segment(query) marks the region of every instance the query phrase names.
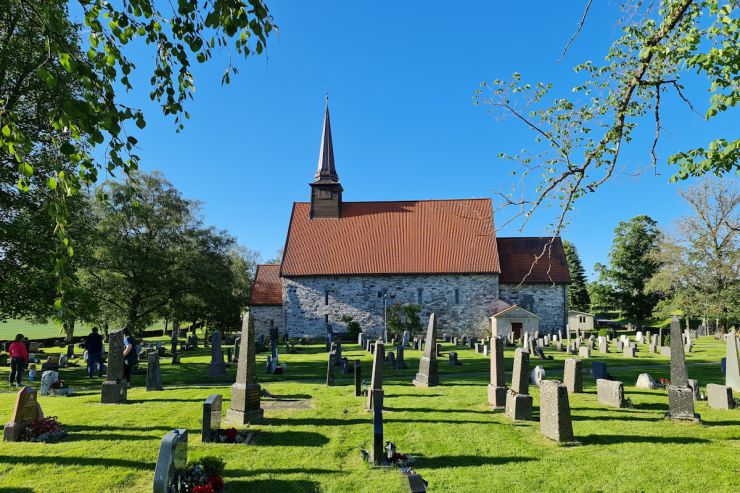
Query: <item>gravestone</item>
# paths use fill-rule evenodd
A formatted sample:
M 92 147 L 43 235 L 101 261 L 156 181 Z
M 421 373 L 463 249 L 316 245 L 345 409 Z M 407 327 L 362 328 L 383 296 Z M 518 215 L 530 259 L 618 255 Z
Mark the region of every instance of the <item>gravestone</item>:
M 544 367 L 538 365 L 531 371 L 530 378 L 530 382 L 534 385 L 539 386 L 540 382 L 544 380 L 546 373 Z
M 67 345 L 67 351 L 66 353 L 68 358 L 73 358 L 74 356 L 74 344 L 71 344 Z
M 574 438 L 569 403 L 567 387 L 556 380 L 543 380 L 540 385 L 540 431 L 545 437 L 558 442 L 565 443 L 574 442 Z
M 359 360 L 354 360 L 354 394 L 356 398 L 362 395 L 362 384 L 361 363 Z
M 387 353 L 386 359 L 388 363 L 391 368 L 395 369 L 396 367 L 395 352 L 391 351 Z
M 535 346 L 534 349 L 534 354 L 541 360 L 547 360 L 547 358 L 544 353 L 543 348 L 539 346 Z
M 410 331 L 406 330 L 403 332 L 402 339 L 402 344 L 405 348 L 408 344 L 411 336 Z
M 127 397 L 127 386 L 128 382 L 123 378 L 124 362 L 123 352 L 124 348 L 124 338 L 123 329 L 109 333 L 109 347 L 107 363 L 107 372 L 106 381 L 102 383 L 101 390 L 101 403 L 106 404 L 118 404 L 126 401 Z
M 726 347 L 725 378 L 725 385 L 732 388 L 733 391 L 740 392 L 740 359 L 738 353 L 738 340 L 736 336 L 736 330 L 732 329 L 726 336 Z
M 164 436 L 161 442 L 155 469 L 153 484 L 153 493 L 170 493 L 180 491 L 179 487 L 180 475 L 185 472 L 187 464 L 188 431 L 185 429 L 176 429 Z
M 623 357 L 628 358 L 635 358 L 636 354 L 636 348 L 629 345 L 625 345 L 623 351 Z
M 592 375 L 594 380 L 603 379 L 608 379 L 607 367 L 606 363 L 600 362 L 592 362 Z
M 565 360 L 564 369 L 564 384 L 569 393 L 583 393 L 582 365 L 580 360 L 573 358 L 569 358 Z
M 222 377 L 226 376 L 226 369 L 224 361 L 224 357 L 221 345 L 221 332 L 217 330 L 213 332 L 211 339 L 211 360 L 208 369 L 209 376 L 214 377 Z
M 488 402 L 492 409 L 500 410 L 505 408 L 506 402 L 506 388 L 504 368 L 504 341 L 499 337 L 491 337 L 490 342 L 491 351 L 490 360 L 490 382 L 488 386 Z
M 454 367 L 455 366 L 459 366 L 460 364 L 458 360 L 458 353 L 453 351 L 448 354 L 449 361 L 449 365 Z
M 587 346 L 583 346 L 579 348 L 578 353 L 578 354 L 580 358 L 584 358 L 586 359 L 591 358 L 591 350 L 592 349 Z
M 28 423 L 32 423 L 44 418 L 43 412 L 37 400 L 38 394 L 36 390 L 29 386 L 25 386 L 17 393 L 16 400 L 10 422 L 4 424 L 3 441 L 16 442 L 21 440 L 26 427 Z
M 729 386 L 709 383 L 707 386 L 707 396 L 708 404 L 711 408 L 722 409 L 733 409 L 735 406 L 735 402 L 733 398 L 733 389 Z
M 619 351 L 623 351 L 625 346 L 624 342 L 621 340 L 617 340 L 616 345 L 617 350 Z
M 372 402 L 376 402 L 373 409 L 373 446 L 371 451 L 370 460 L 374 465 L 379 466 L 383 465 L 385 449 L 384 447 L 383 422 L 383 418 L 382 414 L 384 391 L 381 389 L 370 389 L 369 394 Z
M 172 331 L 171 342 L 171 349 L 172 359 L 171 364 L 175 365 L 180 363 L 180 355 L 178 351 L 178 329 L 174 327 Z
M 665 356 L 669 358 L 671 358 L 671 347 L 667 346 L 661 346 L 660 348 L 660 352 L 661 356 Z
M 429 343 L 425 345 L 424 353 L 420 361 L 419 370 L 413 382 L 414 385 L 422 387 L 429 387 L 439 385 L 437 355 L 435 346 L 437 325 L 435 312 L 430 314 L 426 339 Z
M 635 386 L 637 388 L 648 389 L 653 390 L 651 389 L 655 389 L 659 386 L 652 377 L 647 373 L 641 373 L 638 377 Z
M 326 386 L 333 386 L 334 382 L 334 374 L 335 360 L 336 354 L 334 350 L 331 350 L 328 354 L 327 368 L 326 381 Z M 331 344 L 334 346 L 334 343 Z
M 242 327 L 240 357 L 238 362 L 236 380 L 232 387 L 231 403 L 226 415 L 227 420 L 243 424 L 258 422 L 264 418 L 264 411 L 260 406 L 261 388 L 256 379 L 256 351 L 253 319 L 250 312 L 243 317 Z
M 405 361 L 404 356 L 404 345 L 396 345 L 396 369 L 401 370 L 405 369 L 408 367 Z
M 202 417 L 202 428 L 201 437 L 203 443 L 213 442 L 218 439 L 218 433 L 221 428 L 222 406 L 222 394 L 212 394 L 203 402 Z
M 380 341 L 376 343 L 376 348 L 373 361 L 370 387 L 368 390 L 368 394 L 367 409 L 373 409 L 374 404 L 373 399 L 373 390 L 382 390 L 382 370 L 384 359 L 384 344 Z
M 601 403 L 611 407 L 622 408 L 628 407 L 629 405 L 628 401 L 624 399 L 624 387 L 622 382 L 602 379 L 596 380 L 597 388 L 597 400 Z
M 533 398 L 528 394 L 529 376 L 529 353 L 520 347 L 515 350 L 511 389 L 507 393 L 505 412 L 506 416 L 514 420 L 527 420 L 531 419 Z
M 147 353 L 147 367 L 146 390 L 149 391 L 159 391 L 163 390 L 159 357 L 158 353 L 154 351 Z
M 695 402 L 696 401 L 702 400 L 702 398 L 700 390 L 699 381 L 696 379 L 688 379 L 688 385 L 689 387 L 692 391 Z
M 680 327 L 680 323 L 677 317 L 673 316 L 671 322 L 671 384 L 667 385 L 669 404 L 669 410 L 666 415 L 669 419 L 691 422 L 699 422 L 699 416 L 694 413 L 694 395 L 692 390 L 689 386 L 688 377 L 683 349 L 683 344 Z
M 342 357 L 340 361 L 340 370 L 342 374 L 349 374 L 353 371 L 351 371 L 348 358 L 344 357 Z

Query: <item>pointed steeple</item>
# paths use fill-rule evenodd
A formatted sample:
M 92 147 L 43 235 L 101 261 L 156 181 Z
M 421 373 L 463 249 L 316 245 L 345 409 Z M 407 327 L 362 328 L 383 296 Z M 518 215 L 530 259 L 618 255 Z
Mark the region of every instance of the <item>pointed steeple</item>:
M 317 170 L 315 176 L 315 182 L 338 182 L 339 180 L 335 166 L 329 110 L 328 101 L 328 96 L 327 94 L 323 129 Z
M 327 94 L 323 129 L 318 166 L 315 176 L 315 180 L 311 185 L 311 201 L 310 218 L 328 218 L 337 219 L 341 216 L 342 193 L 343 189 L 339 181 L 335 165 Z

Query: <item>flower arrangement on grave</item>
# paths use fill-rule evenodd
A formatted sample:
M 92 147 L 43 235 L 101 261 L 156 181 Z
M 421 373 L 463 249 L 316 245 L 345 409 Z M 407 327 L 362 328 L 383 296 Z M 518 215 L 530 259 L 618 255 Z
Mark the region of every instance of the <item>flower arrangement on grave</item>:
M 210 456 L 201 458 L 194 462 L 189 463 L 184 474 L 180 477 L 185 492 L 192 493 L 221 493 L 224 489 L 224 484 L 223 475 L 225 464 L 220 458 Z
M 670 379 L 666 379 L 668 378 L 661 377 L 659 380 L 659 381 L 663 386 L 670 385 Z
M 28 422 L 23 435 L 24 441 L 34 442 L 55 443 L 68 436 L 68 432 L 62 427 L 56 416 L 43 418 L 34 422 Z
M 233 428 L 222 429 L 218 431 L 217 441 L 221 443 L 244 443 L 247 439 L 249 435 L 249 430 L 238 430 L 232 427 Z

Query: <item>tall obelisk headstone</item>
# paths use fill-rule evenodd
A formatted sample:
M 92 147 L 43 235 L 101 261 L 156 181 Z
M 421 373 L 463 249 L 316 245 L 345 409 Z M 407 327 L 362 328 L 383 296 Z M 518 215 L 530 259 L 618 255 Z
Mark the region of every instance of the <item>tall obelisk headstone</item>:
M 413 382 L 414 385 L 422 387 L 429 387 L 439 385 L 438 370 L 438 365 L 436 347 L 436 334 L 437 326 L 435 313 L 432 313 L 429 318 L 428 331 L 427 330 L 426 344 L 424 344 L 424 353 L 420 361 L 419 370 Z
M 506 402 L 506 392 L 507 390 L 505 382 L 504 363 L 504 349 L 503 351 L 504 341 L 499 337 L 490 337 L 490 382 L 488 386 L 488 401 L 490 406 L 494 409 L 500 410 L 505 408 Z
M 684 353 L 684 348 L 679 319 L 673 315 L 670 326 L 671 364 L 671 383 L 667 386 L 669 402 L 669 410 L 666 417 L 676 420 L 699 422 L 699 415 L 694 413 L 694 396 L 693 391 L 688 384 L 688 377 Z
M 231 405 L 226 414 L 227 420 L 243 424 L 261 421 L 264 417 L 264 412 L 260 405 L 261 389 L 256 379 L 256 365 L 255 361 L 256 355 L 254 328 L 251 314 L 247 313 L 243 319 L 241 341 L 236 380 L 232 387 Z
M 373 398 L 373 390 L 382 390 L 382 368 L 385 358 L 384 345 L 382 341 L 377 341 L 375 344 L 375 348 L 372 369 L 370 388 L 368 390 L 367 409 L 373 409 L 374 405 Z
M 727 352 L 726 356 L 725 379 L 725 385 L 732 388 L 735 392 L 740 392 L 740 363 L 738 355 L 738 341 L 735 329 L 732 329 L 726 336 Z
M 106 381 L 102 383 L 101 392 L 101 403 L 106 404 L 118 404 L 126 401 L 127 397 L 127 381 L 123 378 L 124 362 L 124 358 L 123 354 L 124 346 L 124 334 L 122 329 L 109 333 L 109 347 L 107 363 L 108 363 Z

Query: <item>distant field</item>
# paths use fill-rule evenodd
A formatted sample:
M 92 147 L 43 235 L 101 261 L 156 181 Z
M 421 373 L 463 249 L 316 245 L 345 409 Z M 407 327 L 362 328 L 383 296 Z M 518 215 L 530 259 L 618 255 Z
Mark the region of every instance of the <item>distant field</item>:
M 16 334 L 21 333 L 30 339 L 42 339 L 55 337 L 59 337 L 62 335 L 60 326 L 51 321 L 45 324 L 36 324 L 23 320 L 8 320 L 0 322 L 0 340 L 12 340 Z M 75 327 L 75 335 L 87 335 L 91 326 L 84 324 L 77 324 Z M 151 325 L 148 329 L 161 328 L 164 324 L 160 321 Z

